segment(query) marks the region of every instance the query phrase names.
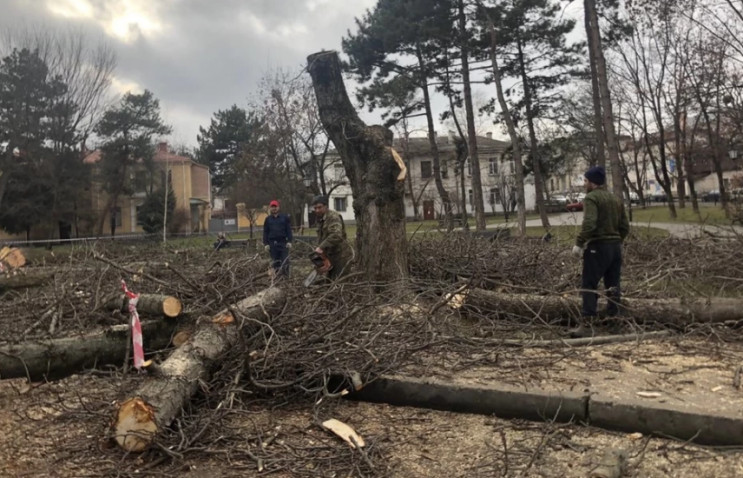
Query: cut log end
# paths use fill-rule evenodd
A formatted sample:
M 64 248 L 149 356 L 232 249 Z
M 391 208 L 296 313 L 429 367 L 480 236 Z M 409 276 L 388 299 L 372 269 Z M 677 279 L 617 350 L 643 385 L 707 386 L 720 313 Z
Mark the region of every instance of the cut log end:
M 163 299 L 162 306 L 163 314 L 168 317 L 174 318 L 180 315 L 182 311 L 182 305 L 179 299 L 171 296 L 168 296 Z
M 132 452 L 142 452 L 149 446 L 157 432 L 157 426 L 155 420 L 155 414 L 153 408 L 140 398 L 132 398 L 121 404 L 118 410 L 114 424 L 115 439 L 120 447 L 125 450 Z

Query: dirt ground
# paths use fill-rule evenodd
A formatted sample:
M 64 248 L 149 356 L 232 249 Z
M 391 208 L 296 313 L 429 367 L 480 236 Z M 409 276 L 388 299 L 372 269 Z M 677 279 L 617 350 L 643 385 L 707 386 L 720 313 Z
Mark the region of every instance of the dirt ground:
M 139 455 L 126 455 L 111 441 L 110 426 L 117 402 L 125 398 L 145 379 L 144 374 L 121 375 L 121 368 L 83 373 L 48 383 L 28 383 L 23 379 L 0 380 L 0 477 L 102 477 L 179 476 L 195 478 L 245 476 L 302 477 L 585 477 L 597 466 L 605 450 L 622 448 L 628 455 L 627 477 L 743 477 L 743 450 L 712 448 L 656 437 L 607 431 L 576 424 L 541 423 L 358 402 L 337 398 L 260 393 L 246 384 L 240 392 L 240 406 L 221 407 L 224 389 L 214 392 L 220 378 L 206 385 L 154 449 Z M 266 349 L 266 371 L 297 373 L 292 357 L 310 370 L 360 370 L 370 376 L 385 371 L 463 383 L 506 382 L 518 386 L 590 391 L 616 397 L 637 397 L 639 392 L 652 392 L 646 399 L 671 405 L 692 404 L 743 418 L 743 392 L 732 386 L 736 372 L 743 362 L 743 337 L 736 323 L 671 331 L 668 337 L 601 346 L 529 348 L 529 338 L 560 338 L 565 326 L 491 317 L 463 318 L 454 310 L 438 309 L 435 317 L 413 320 L 410 314 L 373 314 L 367 329 L 361 318 L 364 307 L 355 303 L 351 287 L 342 290 L 349 303 L 328 301 L 290 306 L 285 312 L 286 330 L 276 330 L 275 350 Z M 5 293 L 0 300 L 0 313 L 6 342 L 51 336 L 49 320 L 59 311 L 55 336 L 99 329 L 124 321 L 125 317 L 99 307 L 106 297 L 116 294 L 122 277 L 140 291 L 174 294 L 185 302 L 187 320 L 207 316 L 268 283 L 265 257 L 237 251 L 217 255 L 208 250 L 143 250 L 139 245 L 112 250 L 84 252 L 80 258 L 58 256 L 34 267 L 67 268 L 45 287 Z M 574 277 L 565 273 L 564 259 L 541 244 L 522 244 L 523 251 L 474 247 L 458 254 L 469 259 L 455 263 L 487 272 L 504 287 L 537 287 L 540 283 L 561 284 L 572 294 Z M 655 284 L 666 295 L 686 294 L 686 288 L 666 289 L 668 263 L 690 250 L 686 244 L 630 245 L 629 264 L 636 284 Z M 439 245 L 420 251 L 412 269 L 440 288 L 428 298 L 421 292 L 419 310 L 429 310 L 458 274 L 453 264 L 430 260 Z M 718 262 L 708 261 L 710 287 L 739 297 L 743 276 L 742 268 L 732 267 L 740 251 L 731 247 L 721 260 L 718 245 L 707 246 Z M 352 426 L 367 442 L 361 453 L 319 426 L 331 417 Z M 673 280 L 695 278 L 692 265 L 677 261 Z M 327 335 L 334 339 L 297 350 L 303 336 L 321 339 Z M 528 345 L 515 347 L 498 342 L 504 338 L 523 338 Z M 645 285 L 629 292 L 641 297 L 656 292 Z M 93 254 L 104 254 L 106 261 L 92 259 Z M 338 322 L 344 324 L 344 335 L 336 330 Z M 285 286 L 298 288 L 301 278 Z M 224 370 L 230 382 L 235 370 Z M 380 312 L 379 302 L 369 303 Z M 669 251 L 663 258 L 655 251 Z
M 366 452 L 376 454 L 374 473 L 367 476 L 387 476 L 404 478 L 521 476 L 530 477 L 585 477 L 599 462 L 604 449 L 615 448 L 627 450 L 629 464 L 627 476 L 693 478 L 743 476 L 743 452 L 732 450 L 712 449 L 674 441 L 606 431 L 577 425 L 546 424 L 474 415 L 338 400 L 322 408 L 321 418 L 334 417 L 352 426 L 367 442 Z M 112 401 L 126 384 L 119 379 L 93 375 L 78 375 L 53 383 L 29 385 L 20 380 L 7 380 L 0 383 L 0 476 L 20 477 L 149 476 L 175 476 L 155 470 L 137 469 L 138 457 L 124 455 L 104 438 L 113 408 Z M 330 450 L 340 458 L 362 461 L 363 457 L 318 425 L 319 418 L 310 406 L 269 410 L 255 407 L 230 419 L 225 428 L 236 427 L 244 433 L 247 447 L 260 448 L 257 437 L 276 436 L 265 449 L 292 456 L 292 451 L 318 449 L 317 461 L 309 461 L 302 476 L 349 476 L 330 472 L 322 454 Z M 198 478 L 226 476 L 299 476 L 277 468 L 259 473 L 256 461 L 231 461 L 228 453 L 195 450 L 182 456 L 178 476 Z

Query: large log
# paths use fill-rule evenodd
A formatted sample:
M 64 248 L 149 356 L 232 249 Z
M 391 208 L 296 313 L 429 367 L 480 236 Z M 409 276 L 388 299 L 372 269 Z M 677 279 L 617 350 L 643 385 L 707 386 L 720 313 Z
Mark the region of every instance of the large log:
M 33 287 L 41 285 L 50 280 L 54 277 L 54 271 L 42 270 L 38 271 L 31 269 L 19 269 L 6 274 L 0 275 L 0 291 L 9 289 L 13 289 Z
M 157 373 L 142 384 L 132 397 L 121 403 L 117 410 L 113 425 L 116 441 L 124 450 L 137 452 L 145 450 L 152 442 L 156 435 L 176 417 L 198 389 L 200 382 L 208 379 L 215 364 L 224 353 L 237 343 L 241 332 L 238 322 L 241 318 L 253 320 L 266 320 L 272 314 L 282 309 L 286 295 L 278 288 L 269 288 L 245 299 L 216 315 L 206 322 L 200 324 L 190 339 L 171 354 L 169 358 L 157 367 Z M 258 326 L 245 325 L 251 329 Z M 231 310 L 238 313 L 236 318 Z
M 0 345 L 0 378 L 28 377 L 32 381 L 60 378 L 88 368 L 98 367 L 109 364 L 122 364 L 125 358 L 128 344 L 128 323 L 111 327 L 105 331 L 69 337 L 39 340 L 14 344 Z M 156 320 L 142 323 L 145 351 L 159 350 L 168 346 L 177 324 L 169 320 Z
M 743 320 L 743 299 L 713 297 L 712 298 L 656 299 L 622 299 L 623 314 L 636 320 L 656 322 L 671 325 L 682 326 L 697 322 L 719 322 Z M 465 311 L 484 314 L 509 314 L 531 318 L 538 316 L 545 320 L 563 320 L 580 315 L 580 298 L 576 295 L 565 296 L 551 295 L 505 294 L 481 289 L 472 289 L 466 292 L 462 306 Z
M 156 294 L 140 294 L 137 304 L 137 312 L 144 314 L 150 314 L 172 318 L 178 317 L 182 310 L 182 304 L 176 297 Z M 106 308 L 112 310 L 119 310 L 125 313 L 128 309 L 129 298 L 124 294 L 122 294 L 118 297 L 108 301 L 105 305 Z

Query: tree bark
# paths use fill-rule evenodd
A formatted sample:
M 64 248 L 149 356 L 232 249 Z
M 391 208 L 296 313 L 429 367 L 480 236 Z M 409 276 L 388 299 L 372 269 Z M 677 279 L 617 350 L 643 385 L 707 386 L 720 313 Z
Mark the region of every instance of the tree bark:
M 600 90 L 598 80 L 598 74 L 595 55 L 591 54 L 594 50 L 592 43 L 592 35 L 587 35 L 587 40 L 589 52 L 589 60 L 593 101 L 595 138 L 596 142 L 596 164 L 602 167 L 606 168 L 605 138 L 602 122 L 601 101 Z M 590 16 L 588 8 L 588 2 L 584 2 L 584 25 L 587 32 L 590 32 Z
M 710 323 L 743 320 L 743 300 L 730 298 L 690 299 L 634 299 L 622 298 L 623 314 L 640 321 L 649 321 L 680 326 L 701 322 Z M 529 321 L 537 314 L 544 320 L 563 320 L 569 317 L 579 315 L 580 307 L 580 299 L 576 296 L 567 297 L 556 295 L 503 294 L 481 289 L 472 289 L 466 293 L 463 310 L 484 314 L 509 314 L 526 317 Z
M 596 70 L 603 116 L 603 125 L 609 162 L 611 167 L 612 191 L 621 201 L 623 186 L 619 153 L 618 142 L 616 137 L 610 92 L 608 84 L 607 69 L 602 45 L 595 0 L 584 0 L 585 13 L 588 19 L 586 23 L 587 35 L 590 39 L 589 45 L 596 64 Z
M 478 153 L 477 137 L 474 121 L 474 110 L 472 100 L 469 65 L 469 53 L 466 24 L 466 19 L 463 0 L 459 0 L 458 5 L 459 12 L 458 17 L 459 27 L 461 39 L 460 51 L 461 55 L 463 90 L 467 123 L 469 160 L 471 165 L 472 173 L 472 182 L 474 209 L 476 226 L 476 230 L 485 230 L 486 226 L 484 204 L 482 188 L 480 164 Z
M 449 232 L 453 230 L 453 216 L 451 199 L 448 192 L 444 186 L 442 179 L 441 170 L 440 155 L 436 139 L 433 117 L 424 60 L 421 51 L 420 46 L 417 46 L 417 54 L 420 71 L 420 87 L 423 92 L 429 142 L 433 163 L 433 171 L 434 179 L 437 191 L 441 199 L 444 210 L 444 215 L 446 226 L 446 230 Z
M 111 364 L 121 365 L 125 358 L 128 345 L 129 324 L 122 324 L 110 328 L 102 332 L 62 338 L 41 340 L 16 344 L 7 344 L 0 346 L 0 378 L 27 377 L 33 382 L 47 379 L 58 379 L 86 369 Z M 176 328 L 176 322 L 168 320 L 157 320 L 142 323 L 145 352 L 149 352 L 167 347 Z
M 397 180 L 399 169 L 391 154 L 392 134 L 388 129 L 381 126 L 367 126 L 358 116 L 348 97 L 342 78 L 340 61 L 337 52 L 320 52 L 308 56 L 308 69 L 313 81 L 321 121 L 339 154 L 350 182 L 354 198 L 354 210 L 357 226 L 356 245 L 360 267 L 368 280 L 382 283 L 391 282 L 407 277 L 408 270 L 404 202 L 404 183 Z
M 238 322 L 242 317 L 254 321 L 265 320 L 272 314 L 281 310 L 286 300 L 284 292 L 276 288 L 269 288 L 241 301 L 229 309 L 224 310 L 205 323 L 201 324 L 188 341 L 173 352 L 168 359 L 157 367 L 157 374 L 138 388 L 130 398 L 120 404 L 116 413 L 113 425 L 116 441 L 124 450 L 136 452 L 145 450 L 163 428 L 168 426 L 179 413 L 198 389 L 201 381 L 208 380 L 213 365 L 219 361 L 219 357 L 238 342 L 241 332 Z M 249 329 L 258 327 L 245 320 L 245 335 L 251 335 Z M 232 311 L 238 312 L 239 316 L 235 317 Z
M 10 289 L 25 288 L 39 286 L 54 278 L 54 273 L 47 270 L 36 271 L 32 269 L 24 269 L 11 275 L 0 275 L 0 291 Z
M 493 20 L 489 18 L 489 29 L 491 40 L 490 50 L 491 60 L 498 101 L 505 121 L 507 126 L 508 133 L 512 143 L 512 147 L 517 191 L 517 207 L 519 235 L 523 238 L 526 234 L 525 197 L 524 184 L 523 167 L 521 153 L 520 140 L 503 91 L 502 82 L 502 78 L 498 64 L 497 57 L 497 40 Z M 508 213 L 504 204 L 504 213 L 507 222 L 508 218 Z
M 137 304 L 137 311 L 141 313 L 157 315 L 173 318 L 177 317 L 182 311 L 182 304 L 176 297 L 156 294 L 140 294 Z M 104 306 L 110 310 L 119 310 L 123 312 L 128 311 L 129 298 L 124 294 L 107 302 Z
M 532 92 L 526 70 L 522 45 L 522 38 L 517 34 L 518 59 L 521 72 L 524 100 L 530 145 L 530 156 L 532 160 L 537 207 L 543 227 L 548 230 L 550 225 L 545 206 L 545 184 L 541 166 L 541 156 L 539 152 L 539 146 L 534 125 L 534 115 L 532 105 Z

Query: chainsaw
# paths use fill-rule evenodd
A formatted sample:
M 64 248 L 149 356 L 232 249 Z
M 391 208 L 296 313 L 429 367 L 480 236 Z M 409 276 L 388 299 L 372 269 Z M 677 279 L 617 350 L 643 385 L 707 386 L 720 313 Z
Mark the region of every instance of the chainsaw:
M 307 287 L 311 286 L 315 281 L 318 276 L 324 274 L 332 268 L 332 264 L 324 253 L 322 254 L 313 251 L 309 256 L 309 257 L 315 268 L 307 277 L 304 282 L 304 286 Z M 324 272 L 320 272 L 320 268 L 324 270 Z

